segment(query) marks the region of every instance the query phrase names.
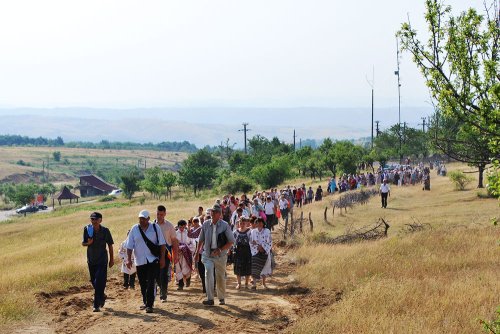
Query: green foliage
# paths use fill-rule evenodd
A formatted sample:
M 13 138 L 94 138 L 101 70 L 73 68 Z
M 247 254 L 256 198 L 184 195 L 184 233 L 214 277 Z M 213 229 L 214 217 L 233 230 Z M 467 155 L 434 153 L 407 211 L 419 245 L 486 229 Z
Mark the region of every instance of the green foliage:
M 63 146 L 64 142 L 62 138 L 58 137 L 55 139 L 49 139 L 41 137 L 35 138 L 31 138 L 26 136 L 14 135 L 0 135 L 0 146 L 29 146 L 27 145 L 36 146 Z
M 224 178 L 220 186 L 223 191 L 227 193 L 235 194 L 240 192 L 244 193 L 248 193 L 256 186 L 251 179 L 245 176 L 237 174 L 233 174 L 228 177 Z
M 171 191 L 172 187 L 177 183 L 177 177 L 174 173 L 165 171 L 159 167 L 155 167 L 146 170 L 144 179 L 141 183 L 143 189 L 151 193 L 152 197 L 159 199 L 163 195 L 167 196 Z
M 498 43 L 500 39 L 500 25 L 498 25 L 498 8 L 492 0 L 492 5 L 485 4 L 485 14 L 481 15 L 471 8 L 457 16 L 452 15 L 451 8 L 438 0 L 427 0 L 425 17 L 429 28 L 428 43 L 423 43 L 418 39 L 417 32 L 409 23 L 404 23 L 398 33 L 403 49 L 411 52 L 414 61 L 424 76 L 436 109 L 436 115 L 430 130 L 433 136 L 433 142 L 446 154 L 455 159 L 479 167 L 479 182 L 478 187 L 482 187 L 482 178 L 484 169 L 489 159 L 499 152 L 500 132 L 500 86 L 499 82 L 500 54 Z
M 456 190 L 465 190 L 466 186 L 473 180 L 473 178 L 465 175 L 462 171 L 453 171 L 448 173 L 450 180 L 454 183 Z
M 52 153 L 53 157 L 56 162 L 59 162 L 61 159 L 61 153 L 60 151 L 56 151 Z
M 281 183 L 282 183 L 288 178 L 292 176 L 291 166 L 288 156 L 274 157 L 271 162 L 266 164 L 259 165 L 253 168 L 251 172 L 252 178 L 259 184 L 265 188 L 270 188 L 275 187 Z
M 130 200 L 133 197 L 134 193 L 140 189 L 140 182 L 142 178 L 142 176 L 139 171 L 138 169 L 132 169 L 121 175 L 121 188 L 123 189 L 123 193 L 126 198 Z
M 483 326 L 484 331 L 488 333 L 499 334 L 500 332 L 500 306 L 499 306 L 496 311 L 496 319 L 493 320 L 489 322 L 483 320 L 479 320 L 480 322 Z
M 217 170 L 220 164 L 218 159 L 211 153 L 207 150 L 203 149 L 191 155 L 185 160 L 181 169 L 179 172 L 179 180 L 181 184 L 187 187 L 191 187 L 196 195 L 197 191 L 211 186 L 217 174 Z
M 493 163 L 492 169 L 488 172 L 487 179 L 488 179 L 488 183 L 486 186 L 489 195 L 500 199 L 500 164 L 498 160 L 494 160 Z
M 171 199 L 172 191 L 172 187 L 173 187 L 177 184 L 178 180 L 178 176 L 175 174 L 171 172 L 165 171 L 161 174 L 161 177 L 160 182 L 163 187 L 163 191 L 166 197 L 169 194 Z
M 32 183 L 26 184 L 5 184 L 1 187 L 4 199 L 7 203 L 12 202 L 18 205 L 23 205 L 31 203 L 35 198 L 37 194 L 42 194 L 45 200 L 49 194 L 53 194 L 57 188 L 52 184 L 47 184 L 39 185 Z
M 16 163 L 17 165 L 24 166 L 33 166 L 29 163 L 28 163 L 21 159 L 22 160 L 18 160 Z
M 115 196 L 109 195 L 104 196 L 100 197 L 98 201 L 101 202 L 110 202 L 115 200 L 116 199 Z

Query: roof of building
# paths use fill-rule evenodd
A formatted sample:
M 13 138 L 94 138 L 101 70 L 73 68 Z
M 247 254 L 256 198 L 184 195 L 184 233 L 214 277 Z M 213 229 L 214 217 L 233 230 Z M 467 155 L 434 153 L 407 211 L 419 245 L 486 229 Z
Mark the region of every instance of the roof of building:
M 91 175 L 80 176 L 80 182 L 81 184 L 82 180 L 86 182 L 89 185 L 105 192 L 110 192 L 113 190 L 118 189 L 117 187 L 113 185 L 108 183 L 102 179 L 95 175 L 91 174 Z
M 75 194 L 71 193 L 71 191 L 65 185 L 60 192 L 56 193 L 53 197 L 53 198 L 58 200 L 69 199 L 77 199 L 80 197 Z

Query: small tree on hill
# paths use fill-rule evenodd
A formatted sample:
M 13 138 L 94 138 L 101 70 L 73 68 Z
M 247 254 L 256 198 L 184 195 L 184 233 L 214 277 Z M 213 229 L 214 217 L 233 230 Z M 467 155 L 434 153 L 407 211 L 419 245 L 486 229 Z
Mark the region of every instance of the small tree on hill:
M 133 197 L 134 193 L 140 189 L 140 186 L 141 176 L 138 170 L 134 169 L 120 176 L 122 182 L 121 187 L 123 191 L 125 197 L 130 200 Z

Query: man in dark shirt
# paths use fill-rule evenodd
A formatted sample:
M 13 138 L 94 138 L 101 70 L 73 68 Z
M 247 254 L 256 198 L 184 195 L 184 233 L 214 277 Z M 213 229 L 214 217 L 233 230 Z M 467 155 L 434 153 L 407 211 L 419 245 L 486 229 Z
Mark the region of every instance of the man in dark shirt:
M 94 298 L 93 312 L 99 312 L 101 307 L 103 307 L 105 303 L 105 296 L 104 292 L 106 285 L 107 278 L 108 252 L 106 252 L 106 244 L 108 245 L 109 257 L 109 265 L 110 269 L 114 265 L 113 252 L 113 240 L 109 229 L 101 225 L 103 215 L 98 212 L 93 212 L 90 216 L 91 224 L 84 227 L 82 246 L 87 247 L 87 259 L 90 276 L 90 280 L 95 291 Z

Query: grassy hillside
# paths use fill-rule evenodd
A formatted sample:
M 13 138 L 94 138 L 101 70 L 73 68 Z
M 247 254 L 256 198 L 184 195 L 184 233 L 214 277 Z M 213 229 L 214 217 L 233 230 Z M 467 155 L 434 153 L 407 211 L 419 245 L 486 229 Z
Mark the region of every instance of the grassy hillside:
M 306 206 L 302 210 L 307 218 L 310 211 L 315 228 L 314 234 L 306 232 L 294 242 L 298 247 L 288 252 L 289 261 L 297 264 L 296 277 L 297 283 L 312 290 L 312 294 L 305 295 L 300 301 L 302 306 L 311 295 L 320 294 L 323 300 L 312 309 L 288 329 L 294 333 L 433 333 L 440 332 L 469 333 L 481 331 L 477 318 L 490 319 L 500 302 L 499 229 L 490 223 L 490 218 L 499 216 L 498 200 L 478 198 L 476 188 L 457 193 L 448 178 L 432 175 L 431 192 L 423 192 L 419 186 L 404 188 L 393 187 L 388 209 L 380 209 L 379 197 L 374 197 L 366 206 L 358 206 L 341 215 L 337 210 L 334 218 L 329 208 L 327 223 L 323 219 L 324 210 L 332 198 Z M 5 324 L 35 318 L 42 313 L 33 296 L 38 292 L 49 292 L 87 283 L 88 279 L 85 256 L 85 248 L 80 245 L 83 226 L 88 223 L 88 214 L 96 209 L 104 214 L 103 224 L 111 229 L 117 247 L 122 242 L 140 210 L 146 208 L 153 212 L 158 202 L 149 200 L 142 204 L 120 200 L 110 203 L 91 203 L 58 210 L 52 213 L 34 215 L 0 224 L 0 268 L 0 323 Z M 388 238 L 378 241 L 336 246 L 312 242 L 319 233 L 335 237 L 346 230 L 373 224 L 380 216 L 391 224 Z M 194 215 L 199 204 L 208 207 L 214 199 L 203 196 L 203 200 L 182 198 L 174 201 L 167 201 L 167 218 L 173 222 Z M 430 224 L 432 228 L 422 232 L 406 233 L 402 231 L 404 225 L 416 221 Z M 117 265 L 111 271 L 111 276 L 120 270 Z M 304 180 L 297 180 L 289 184 L 301 184 Z M 302 211 L 296 208 L 296 216 Z
M 307 316 L 289 330 L 294 333 L 465 333 L 481 332 L 481 327 L 477 319 L 492 319 L 496 308 L 500 305 L 500 246 L 500 230 L 490 222 L 493 217 L 499 217 L 500 211 L 497 199 L 479 199 L 475 188 L 460 192 L 454 190 L 448 178 L 432 175 L 431 192 L 425 192 L 419 187 L 392 187 L 388 208 L 382 210 L 378 196 L 370 201 L 368 205 L 356 207 L 341 216 L 336 214 L 333 220 L 329 211 L 329 222 L 325 223 L 319 209 L 313 217 L 318 232 L 323 231 L 330 235 L 343 234 L 345 230 L 372 224 L 381 216 L 391 225 L 386 239 L 349 245 L 330 245 L 313 243 L 311 236 L 305 238 L 301 247 L 289 255 L 292 261 L 299 264 L 296 275 L 300 284 L 326 296 L 326 306 Z M 416 222 L 431 224 L 424 232 L 405 233 L 405 225 Z M 343 296 L 339 302 L 334 302 L 339 295 Z
M 17 182 L 38 182 L 43 176 L 42 171 L 45 163 L 45 173 L 48 163 L 50 182 L 77 183 L 77 178 L 81 171 L 93 171 L 97 169 L 124 168 L 131 166 L 139 166 L 144 167 L 145 162 L 147 167 L 159 166 L 163 168 L 174 168 L 187 157 L 186 153 L 138 150 L 105 150 L 95 149 L 36 147 L 0 147 L 0 182 L 12 181 Z M 61 157 L 59 162 L 54 161 L 52 154 L 56 151 L 61 152 Z M 18 164 L 22 161 L 25 165 Z

